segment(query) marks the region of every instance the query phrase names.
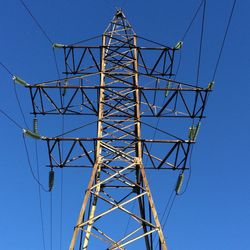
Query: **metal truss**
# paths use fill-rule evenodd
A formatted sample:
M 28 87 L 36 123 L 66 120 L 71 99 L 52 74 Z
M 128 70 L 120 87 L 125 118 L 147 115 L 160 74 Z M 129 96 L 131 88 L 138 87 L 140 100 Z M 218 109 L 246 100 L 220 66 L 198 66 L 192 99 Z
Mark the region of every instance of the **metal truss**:
M 148 157 L 150 163 L 150 167 L 143 167 L 146 169 L 173 169 L 173 170 L 177 169 L 182 170 L 186 168 L 186 163 L 190 149 L 190 145 L 195 142 L 188 140 L 184 141 L 180 140 L 158 140 L 142 139 L 138 139 L 106 138 L 49 138 L 45 137 L 42 139 L 47 141 L 49 157 L 50 159 L 50 166 L 55 167 L 77 167 L 92 168 L 95 161 L 96 161 L 93 148 L 95 148 L 97 141 L 108 142 L 112 141 L 118 144 L 124 143 L 128 146 L 119 148 L 117 147 L 114 148 L 114 152 L 109 155 L 118 154 L 123 155 L 122 152 L 129 151 L 133 148 L 134 144 L 140 142 L 142 146 L 142 159 Z M 151 144 L 158 144 L 161 148 L 163 147 L 166 152 L 164 158 L 160 158 L 151 154 L 150 150 Z M 67 155 L 63 155 L 61 151 L 62 145 L 65 145 L 66 142 L 68 147 Z M 85 158 L 85 165 L 81 165 L 77 163 L 83 158 Z M 119 169 L 124 168 L 118 165 L 113 167 L 115 169 Z
M 193 124 L 200 121 L 204 116 L 204 111 L 211 85 L 200 87 L 195 84 L 188 84 L 173 80 L 174 72 L 174 57 L 180 48 L 177 46 L 172 48 L 138 37 L 127 20 L 123 12 L 118 10 L 102 37 L 102 44 L 98 46 L 69 45 L 55 44 L 54 47 L 63 50 L 65 67 L 65 78 L 26 86 L 29 89 L 34 115 L 69 115 L 96 116 L 97 137 L 80 137 L 73 136 L 41 137 L 47 144 L 50 163 L 50 167 L 81 167 L 92 168 L 92 172 L 72 238 L 69 249 L 124 249 L 167 250 L 167 246 L 152 197 L 145 171 L 147 169 L 165 170 L 169 169 L 183 171 L 188 168 L 187 163 L 191 145 L 195 142 L 195 132 L 191 130 L 191 136 L 178 135 L 155 127 L 148 120 L 179 118 Z M 143 133 L 143 127 L 154 129 L 163 134 L 161 138 L 146 138 Z M 151 149 L 152 145 L 158 145 L 160 155 L 155 155 Z M 130 220 L 130 227 L 124 230 L 123 222 Z M 151 44 L 146 47 L 138 46 L 142 41 Z M 64 155 L 61 151 L 62 143 L 64 147 Z M 159 243 L 155 247 L 154 238 Z M 149 165 L 144 165 L 146 158 Z
M 130 86 L 111 86 L 87 85 L 83 82 L 91 82 L 88 78 L 95 77 L 101 73 L 86 76 L 67 78 L 60 80 L 28 86 L 30 93 L 33 106 L 33 114 L 44 114 L 83 115 L 93 115 L 98 116 L 98 102 L 93 102 L 93 96 L 97 101 L 101 89 L 103 89 L 109 93 L 115 92 L 117 100 L 119 98 L 125 101 L 129 100 L 125 95 L 121 94 L 125 91 L 129 91 L 132 92 L 138 90 L 141 102 L 140 117 L 173 117 L 177 118 L 181 117 L 188 118 L 205 118 L 203 116 L 208 94 L 211 89 L 207 88 L 203 88 L 174 81 L 174 80 L 156 77 L 147 77 L 146 79 L 151 82 L 155 82 L 156 87 Z M 156 100 L 159 95 L 160 94 L 155 92 L 161 92 L 167 96 L 164 101 L 163 105 L 159 106 L 157 105 Z M 107 116 L 118 117 L 127 117 L 125 110 L 124 112 L 118 114 L 118 112 L 112 112 Z M 111 79 L 110 83 L 122 80 L 117 77 L 106 75 Z M 62 93 L 67 93 L 67 98 L 64 98 L 64 102 L 62 102 Z M 129 84 L 125 78 L 124 82 Z M 115 111 L 115 106 L 112 111 Z

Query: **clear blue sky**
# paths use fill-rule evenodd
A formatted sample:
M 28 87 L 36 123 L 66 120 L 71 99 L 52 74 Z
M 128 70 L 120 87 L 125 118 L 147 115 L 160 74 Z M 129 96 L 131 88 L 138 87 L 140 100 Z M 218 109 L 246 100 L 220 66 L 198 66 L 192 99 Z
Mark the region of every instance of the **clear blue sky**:
M 216 78 L 215 90 L 210 97 L 206 112 L 207 117 L 203 122 L 194 151 L 192 159 L 192 176 L 189 188 L 185 195 L 177 198 L 166 227 L 165 232 L 170 250 L 249 250 L 250 240 L 249 236 L 250 214 L 250 170 L 249 165 L 250 139 L 249 134 L 250 122 L 249 113 L 250 73 L 249 68 L 250 62 L 249 43 L 250 45 L 249 20 L 250 1 L 242 0 L 237 4 Z M 182 36 L 200 1 L 196 0 L 181 1 L 167 0 L 146 1 L 141 0 L 135 1 L 90 0 L 82 1 L 50 0 L 38 1 L 25 0 L 26 3 L 54 42 L 67 44 L 100 34 L 104 31 L 115 11 L 115 6 L 121 5 L 136 34 L 173 46 Z M 2 116 L 0 116 L 1 127 L 0 134 L 1 138 L 0 213 L 0 241 L 1 249 L 10 250 L 43 250 L 38 193 L 38 187 L 31 175 L 23 147 L 22 132 Z M 11 71 L 32 83 L 57 78 L 51 46 L 18 0 L 2 1 L 0 3 L 0 61 L 6 64 Z M 211 79 L 233 1 L 229 0 L 209 0 L 207 4 L 207 8 L 200 80 L 202 82 L 208 83 Z M 63 196 L 63 229 L 62 250 L 67 249 L 83 196 L 83 191 L 86 186 L 89 173 L 73 169 L 64 171 Z M 194 81 L 196 76 L 196 67 L 193 63 L 197 57 L 199 27 L 200 23 L 196 21 L 185 40 L 183 51 L 183 65 L 180 73 L 182 81 Z M 15 98 L 11 77 L 0 67 L 0 107 L 24 126 Z M 165 176 L 158 173 L 148 174 L 159 213 L 161 215 L 175 180 L 169 176 L 173 172 L 166 172 Z M 53 195 L 53 250 L 59 250 L 60 200 L 61 172 L 57 170 L 55 188 Z M 50 250 L 50 195 L 42 193 L 42 202 L 46 248 Z M 46 147 L 39 143 L 40 148 L 39 152 L 41 181 L 47 186 L 48 170 L 45 166 L 48 162 Z M 21 100 L 28 123 L 32 124 L 30 97 L 19 87 Z M 52 123 L 43 119 L 43 126 L 53 130 Z M 31 156 L 32 165 L 35 170 L 35 158 Z M 30 147 L 35 144 L 29 140 Z

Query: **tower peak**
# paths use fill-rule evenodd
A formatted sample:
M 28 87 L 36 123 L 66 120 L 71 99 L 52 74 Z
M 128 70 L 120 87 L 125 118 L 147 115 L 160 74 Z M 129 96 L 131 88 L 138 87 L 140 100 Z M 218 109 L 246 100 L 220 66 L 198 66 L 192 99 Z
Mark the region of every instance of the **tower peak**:
M 127 35 L 135 35 L 135 33 L 131 25 L 128 21 L 124 13 L 121 8 L 120 8 L 116 10 L 115 14 L 112 19 L 104 33 L 104 34 L 108 34 L 110 35 L 116 33 L 117 36 L 120 33 L 124 33 Z

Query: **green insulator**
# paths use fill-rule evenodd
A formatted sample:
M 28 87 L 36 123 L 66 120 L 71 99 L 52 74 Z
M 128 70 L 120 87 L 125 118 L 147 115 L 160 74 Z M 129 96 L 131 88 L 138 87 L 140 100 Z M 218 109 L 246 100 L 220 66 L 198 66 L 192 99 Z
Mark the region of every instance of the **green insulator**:
M 188 138 L 189 136 L 189 140 L 193 141 L 197 141 L 196 140 L 200 127 L 200 123 L 199 121 L 198 125 L 194 125 L 189 128 L 189 133 Z
M 168 82 L 166 88 L 165 96 L 167 97 L 169 93 L 169 90 L 167 89 L 171 88 L 171 82 Z
M 180 41 L 175 45 L 174 49 L 177 50 L 181 49 L 183 45 L 183 43 L 184 42 Z
M 67 88 L 63 88 L 62 91 L 62 96 L 65 96 L 66 94 Z M 68 85 L 68 80 L 65 80 L 64 87 L 67 87 Z
M 66 45 L 55 43 L 57 44 L 53 44 L 53 48 L 64 48 L 65 46 Z
M 33 132 L 36 134 L 38 134 L 38 122 L 37 118 L 34 118 L 33 121 Z
M 54 186 L 54 172 L 51 168 L 51 171 L 49 173 L 49 192 L 51 192 Z
M 28 84 L 28 83 L 19 77 L 15 76 L 13 76 L 12 80 L 13 78 L 14 82 L 26 87 L 31 85 Z
M 34 132 L 27 129 L 23 129 L 23 132 L 25 135 L 35 139 L 41 139 L 41 136 L 37 133 Z
M 175 191 L 178 196 L 180 193 L 181 188 L 183 183 L 184 177 L 184 173 L 181 173 L 178 178 L 177 182 L 176 183 Z
M 208 85 L 207 89 L 209 90 L 213 90 L 215 83 L 214 81 L 211 81 Z

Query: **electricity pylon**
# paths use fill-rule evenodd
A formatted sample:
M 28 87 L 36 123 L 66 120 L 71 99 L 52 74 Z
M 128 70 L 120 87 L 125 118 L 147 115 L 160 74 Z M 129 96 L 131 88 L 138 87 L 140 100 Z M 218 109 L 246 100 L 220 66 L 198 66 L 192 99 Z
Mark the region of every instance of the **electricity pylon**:
M 88 167 L 92 168 L 92 172 L 75 227 L 69 249 L 128 249 L 167 250 L 167 245 L 157 213 L 146 174 L 144 169 L 170 169 L 182 172 L 187 169 L 187 161 L 191 146 L 195 141 L 200 121 L 203 117 L 204 110 L 208 94 L 211 90 L 212 84 L 205 88 L 183 83 L 173 80 L 174 72 L 174 55 L 182 46 L 181 41 L 173 48 L 162 45 L 137 36 L 121 10 L 116 13 L 102 36 L 102 45 L 96 46 L 55 44 L 54 47 L 64 50 L 65 72 L 66 78 L 38 84 L 30 85 L 19 79 L 19 83 L 25 85 L 30 91 L 34 115 L 92 115 L 97 116 L 97 137 L 91 138 L 78 136 L 66 137 L 62 136 L 54 137 L 40 136 L 34 132 L 33 135 L 47 142 L 51 169 L 58 167 Z M 146 121 L 161 118 L 179 118 L 193 121 L 186 139 L 163 131 L 167 139 L 146 138 L 142 136 L 142 126 L 154 127 Z M 152 144 L 157 144 L 160 156 L 153 155 L 150 149 Z M 150 47 L 138 47 L 138 40 L 150 43 Z M 144 166 L 145 156 L 150 162 L 149 166 Z M 62 155 L 61 148 L 63 143 L 67 145 Z M 127 220 L 131 225 L 126 228 Z M 158 244 L 154 244 L 157 238 Z M 93 100 L 96 96 L 97 102 Z

